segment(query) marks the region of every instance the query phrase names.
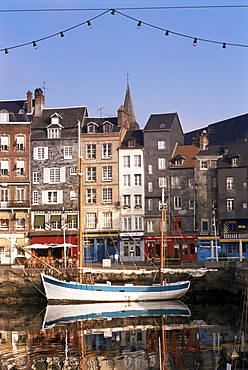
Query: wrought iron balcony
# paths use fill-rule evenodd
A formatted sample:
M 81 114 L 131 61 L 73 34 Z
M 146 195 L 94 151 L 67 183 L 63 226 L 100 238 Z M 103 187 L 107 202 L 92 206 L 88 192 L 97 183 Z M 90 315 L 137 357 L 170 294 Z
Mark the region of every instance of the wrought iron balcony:
M 0 201 L 0 207 L 1 209 L 18 208 L 22 209 L 25 208 L 30 208 L 30 201 L 28 200 L 18 201 L 20 200 L 10 200 L 6 201 Z

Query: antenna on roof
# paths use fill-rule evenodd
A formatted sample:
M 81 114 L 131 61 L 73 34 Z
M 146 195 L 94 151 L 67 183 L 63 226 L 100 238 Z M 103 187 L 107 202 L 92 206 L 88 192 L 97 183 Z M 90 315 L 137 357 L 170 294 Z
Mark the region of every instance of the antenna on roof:
M 47 90 L 51 90 L 47 88 L 46 87 L 46 82 L 43 82 L 42 89 L 44 92 L 44 99 L 45 97 L 45 91 Z
M 102 110 L 106 107 L 104 106 L 102 107 L 98 109 L 97 110 L 98 113 L 100 110 L 100 118 L 102 118 Z

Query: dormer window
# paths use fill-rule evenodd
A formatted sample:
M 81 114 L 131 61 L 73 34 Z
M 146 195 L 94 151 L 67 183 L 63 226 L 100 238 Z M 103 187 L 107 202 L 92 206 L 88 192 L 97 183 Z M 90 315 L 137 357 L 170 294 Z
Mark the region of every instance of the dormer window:
M 9 122 L 9 112 L 8 112 L 4 110 L 2 111 L 0 111 L 0 121 L 1 123 L 8 122 Z
M 175 159 L 174 164 L 177 166 L 179 166 L 183 164 L 183 159 L 181 158 L 177 158 L 179 159 Z
M 91 122 L 87 124 L 87 133 L 92 134 L 92 133 L 96 133 L 97 131 L 98 126 L 95 122 Z
M 113 128 L 113 124 L 112 124 L 109 122 L 104 122 L 102 127 L 103 129 L 103 133 L 108 133 L 112 132 Z
M 48 138 L 60 138 L 61 136 L 61 128 L 48 128 L 47 130 L 48 134 Z
M 231 165 L 234 166 L 238 166 L 239 162 L 239 158 L 238 157 L 235 157 L 231 158 Z
M 133 140 L 129 140 L 128 143 L 128 147 L 135 147 L 136 140 L 135 142 L 134 138 Z

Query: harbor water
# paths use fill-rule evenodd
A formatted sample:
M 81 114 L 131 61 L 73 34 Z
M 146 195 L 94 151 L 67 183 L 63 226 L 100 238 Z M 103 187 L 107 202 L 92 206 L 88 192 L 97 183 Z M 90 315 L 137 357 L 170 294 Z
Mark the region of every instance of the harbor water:
M 46 307 L 32 306 L 6 305 L 0 306 L 0 370 L 19 369 L 55 370 L 64 369 L 105 370 L 112 369 L 121 370 L 190 369 L 244 369 L 248 368 L 247 342 L 248 336 L 246 304 L 239 305 L 226 302 L 221 304 L 184 303 L 179 301 L 164 302 L 88 304 L 70 305 L 50 305 Z

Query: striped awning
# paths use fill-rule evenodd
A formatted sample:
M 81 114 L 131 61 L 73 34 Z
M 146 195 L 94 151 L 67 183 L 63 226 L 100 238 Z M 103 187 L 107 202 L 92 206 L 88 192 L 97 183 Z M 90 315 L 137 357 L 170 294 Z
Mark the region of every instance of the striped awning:
M 9 219 L 10 217 L 9 218 L 10 213 L 8 212 L 0 212 L 0 219 Z
M 27 213 L 23 212 L 16 212 L 15 215 L 16 219 L 21 219 L 25 218 Z

